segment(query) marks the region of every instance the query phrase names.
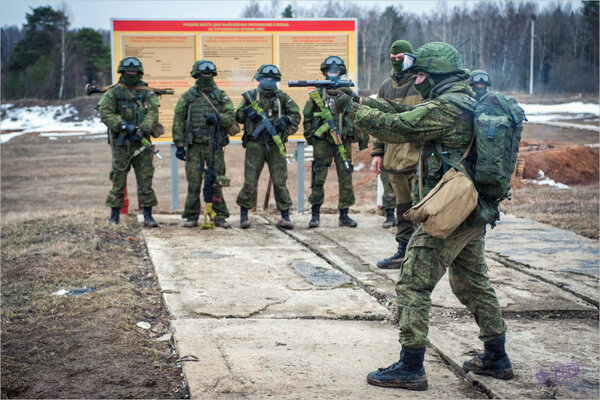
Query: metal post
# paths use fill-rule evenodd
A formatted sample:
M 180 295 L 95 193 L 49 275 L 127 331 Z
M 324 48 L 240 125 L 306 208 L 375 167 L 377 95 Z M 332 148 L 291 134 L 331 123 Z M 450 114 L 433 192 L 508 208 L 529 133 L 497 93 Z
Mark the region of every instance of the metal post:
M 305 145 L 303 141 L 297 141 L 297 213 L 304 213 L 304 163 L 305 159 L 304 154 L 304 149 Z
M 529 94 L 532 95 L 533 93 L 534 70 L 534 31 L 535 19 L 535 15 L 531 15 L 531 28 L 530 51 L 530 75 L 529 90 Z
M 178 200 L 178 159 L 175 155 L 176 151 L 176 147 L 175 144 L 171 144 L 171 177 L 172 211 L 176 211 L 179 207 Z

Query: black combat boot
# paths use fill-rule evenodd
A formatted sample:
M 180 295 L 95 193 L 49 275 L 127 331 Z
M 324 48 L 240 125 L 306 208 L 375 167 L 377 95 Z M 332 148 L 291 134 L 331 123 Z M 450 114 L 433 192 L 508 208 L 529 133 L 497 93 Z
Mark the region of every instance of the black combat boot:
M 309 222 L 309 228 L 315 228 L 319 226 L 320 222 L 320 205 L 312 205 L 312 214 L 311 219 Z
M 510 380 L 514 377 L 512 366 L 508 356 L 505 351 L 505 335 L 500 338 L 496 339 L 484 343 L 484 353 L 481 355 L 463 363 L 463 369 L 467 372 L 471 371 L 476 374 L 490 376 L 497 379 Z
M 248 218 L 248 209 L 242 206 L 241 208 L 240 206 L 240 226 L 242 229 L 246 229 L 250 226 L 250 222 Z
M 218 218 L 214 220 L 214 224 L 216 227 L 220 227 L 226 229 L 230 229 L 231 227 L 231 225 L 223 218 Z
M 183 227 L 185 228 L 189 228 L 198 227 L 198 218 L 187 218 L 186 222 L 184 222 Z
M 340 209 L 339 226 L 355 227 L 357 226 L 357 222 L 352 219 L 348 216 L 348 210 L 347 208 L 345 209 Z
M 398 249 L 396 253 L 390 257 L 377 262 L 377 267 L 381 269 L 399 269 L 405 257 L 407 243 L 403 242 L 399 242 Z
M 158 223 L 153 219 L 152 214 L 152 207 L 143 207 L 144 226 L 151 227 L 158 227 Z
M 289 217 L 289 210 L 283 210 L 285 211 L 281 211 L 281 219 L 278 221 L 277 226 L 284 229 L 293 229 L 294 226 Z
M 386 219 L 382 225 L 383 228 L 390 228 L 396 225 L 394 210 L 393 208 L 390 209 L 385 209 L 385 213 Z
M 120 209 L 121 208 L 111 208 L 111 214 L 108 222 L 111 223 L 117 224 L 119 223 Z
M 394 388 L 400 388 L 412 390 L 426 390 L 428 386 L 426 375 L 423 364 L 426 347 L 416 348 L 409 348 L 403 347 L 400 356 L 400 360 L 386 368 L 382 368 L 367 374 L 367 383 L 378 386 Z

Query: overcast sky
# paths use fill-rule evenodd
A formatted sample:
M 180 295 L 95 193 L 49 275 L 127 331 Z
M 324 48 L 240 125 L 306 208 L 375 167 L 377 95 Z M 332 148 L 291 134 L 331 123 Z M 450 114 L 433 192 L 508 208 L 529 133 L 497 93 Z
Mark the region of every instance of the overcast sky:
M 249 1 L 233 1 L 229 0 L 213 1 L 116 1 L 106 0 L 102 1 L 92 0 L 47 1 L 29 0 L 1 0 L 0 5 L 0 25 L 16 25 L 20 27 L 26 22 L 25 15 L 33 8 L 49 5 L 56 9 L 60 9 L 62 4 L 66 4 L 69 11 L 69 16 L 72 28 L 89 27 L 99 29 L 110 29 L 110 18 L 157 18 L 180 19 L 239 18 L 242 11 Z M 378 4 L 381 10 L 390 5 L 401 5 L 402 11 L 415 13 L 428 12 L 440 6 L 440 1 L 386 1 L 352 1 L 364 6 Z M 281 0 L 282 10 L 289 4 L 295 4 L 304 8 L 312 5 L 316 1 L 303 1 Z M 472 3 L 472 1 L 445 1 L 449 7 L 456 5 Z
M 228 0 L 212 1 L 205 0 L 199 1 L 186 0 L 168 1 L 148 0 L 144 1 L 130 0 L 126 1 L 112 0 L 78 0 L 56 1 L 24 0 L 0 0 L 0 25 L 16 25 L 20 27 L 26 22 L 25 15 L 33 8 L 49 5 L 56 9 L 60 9 L 66 5 L 72 28 L 87 27 L 110 30 L 110 18 L 181 19 L 211 19 L 220 18 L 224 19 L 239 18 L 242 11 L 249 2 Z M 429 13 L 441 7 L 446 7 L 450 10 L 455 6 L 472 6 L 479 1 L 474 0 L 464 1 L 457 1 L 437 0 L 433 1 L 413 0 L 393 1 L 389 0 L 373 1 L 351 1 L 367 8 L 376 3 L 381 10 L 390 5 L 399 6 L 404 12 L 419 13 Z M 280 0 L 282 10 L 289 4 L 295 5 L 306 8 L 317 2 L 302 0 Z M 546 0 L 539 0 L 535 2 L 543 7 L 557 2 Z M 579 8 L 582 2 L 570 0 L 574 8 Z M 260 3 L 270 3 L 270 0 L 265 0 Z M 570 1 L 558 1 L 565 4 Z

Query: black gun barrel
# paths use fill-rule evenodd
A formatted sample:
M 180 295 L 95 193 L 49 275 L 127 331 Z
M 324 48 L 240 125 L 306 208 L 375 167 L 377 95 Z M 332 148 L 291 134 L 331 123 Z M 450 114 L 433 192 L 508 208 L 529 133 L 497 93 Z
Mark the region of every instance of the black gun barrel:
M 331 81 L 329 80 L 299 80 L 295 81 L 288 81 L 288 87 L 311 87 L 330 88 L 332 89 L 342 87 L 354 87 L 354 83 L 350 80 Z

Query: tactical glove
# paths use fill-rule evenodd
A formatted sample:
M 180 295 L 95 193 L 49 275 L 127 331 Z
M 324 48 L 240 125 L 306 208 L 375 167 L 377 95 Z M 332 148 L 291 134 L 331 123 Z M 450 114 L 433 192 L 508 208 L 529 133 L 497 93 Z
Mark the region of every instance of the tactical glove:
M 185 147 L 177 147 L 175 155 L 177 158 L 183 161 L 186 161 Z
M 137 131 L 137 126 L 132 123 L 128 122 L 122 125 L 122 129 L 128 136 L 131 135 L 135 134 Z
M 353 96 L 349 95 L 343 91 L 337 90 L 328 90 L 327 93 L 334 101 L 335 106 L 335 110 L 330 110 L 335 112 L 336 114 L 344 112 L 344 111 L 353 100 Z
M 285 132 L 285 130 L 290 123 L 290 119 L 286 116 L 285 115 L 275 121 L 275 127 L 277 131 L 281 133 Z
M 245 114 L 247 119 L 252 120 L 257 120 L 259 117 L 258 113 L 253 109 L 251 107 L 247 107 L 243 110 Z
M 206 117 L 205 121 L 208 126 L 217 126 L 220 122 L 220 116 L 217 114 L 211 114 L 204 116 Z

